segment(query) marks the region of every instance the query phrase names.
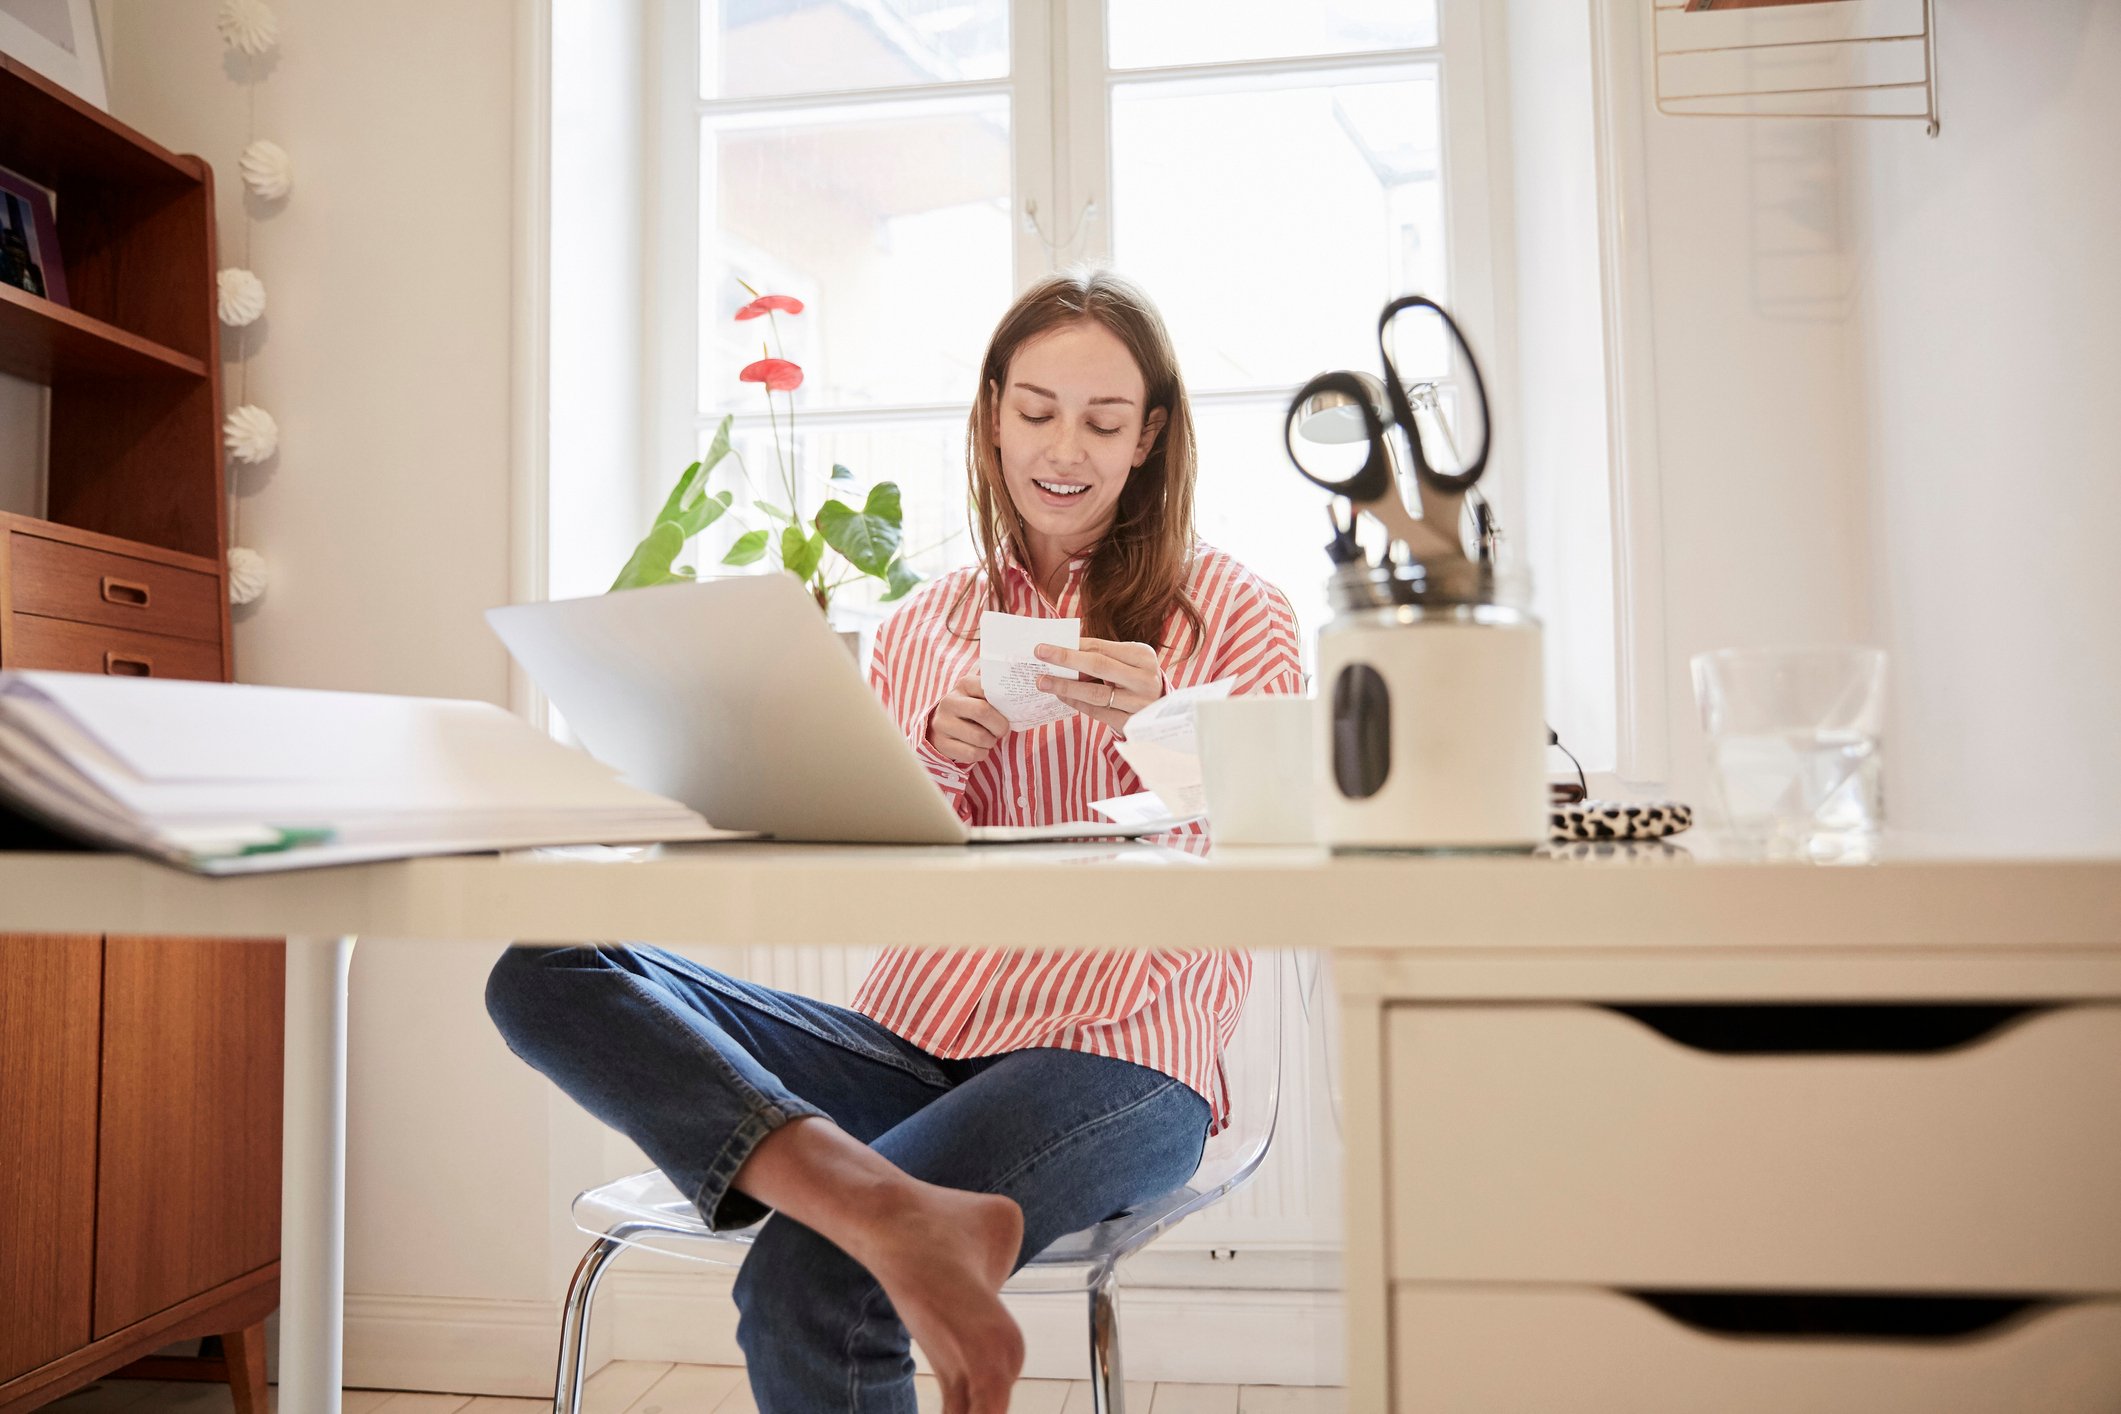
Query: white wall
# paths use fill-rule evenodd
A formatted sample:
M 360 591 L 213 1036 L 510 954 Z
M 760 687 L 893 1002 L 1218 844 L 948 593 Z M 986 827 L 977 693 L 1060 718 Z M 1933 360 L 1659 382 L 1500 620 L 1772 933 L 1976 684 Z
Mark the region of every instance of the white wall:
M 1660 469 L 1669 790 L 1680 799 L 1706 804 L 1705 757 L 1687 664 L 1693 653 L 1722 646 L 1867 641 L 1874 633 L 1864 561 L 1868 537 L 1857 315 L 1852 294 L 1852 248 L 1843 204 L 1844 132 L 1827 123 L 1668 118 L 1654 113 L 1647 89 L 1633 95 L 1641 109 L 1647 226 L 1628 237 L 1647 243 L 1655 361 L 1655 452 Z M 1640 44 L 1632 7 L 1615 5 L 1631 17 L 1619 43 Z M 1920 141 L 1920 129 L 1910 124 L 1900 140 Z
M 1873 496 L 1872 577 L 1880 636 L 1892 654 L 1893 704 L 1888 745 L 1890 812 L 1898 823 L 1926 829 L 1981 827 L 2075 839 L 2121 840 L 2121 639 L 2112 622 L 2121 600 L 2121 450 L 2116 413 L 2121 364 L 2121 7 L 2108 0 L 1938 0 L 1942 133 L 1932 142 L 1895 125 L 1862 133 L 1856 146 L 1864 377 L 1870 408 L 1867 452 Z
M 236 670 L 243 681 L 508 700 L 506 658 L 479 615 L 509 597 L 515 6 L 510 0 L 275 1 L 283 42 L 256 91 L 256 129 L 292 154 L 294 194 L 255 222 L 248 260 L 266 282 L 271 306 L 249 371 L 248 396 L 274 413 L 283 431 L 279 460 L 241 482 L 241 539 L 266 555 L 274 578 L 265 598 L 236 614 Z M 508 1054 L 484 1016 L 480 990 L 493 949 L 424 947 L 378 939 L 362 941 L 353 961 L 348 1259 L 349 1382 L 415 1383 L 437 1369 L 527 1394 L 549 1375 L 551 1315 L 561 1254 L 555 1130 L 576 1122 L 553 1106 L 546 1083 Z M 114 0 L 109 30 L 115 113 L 172 147 L 208 156 L 217 170 L 224 264 L 244 259 L 237 157 L 248 135 L 248 98 L 215 33 L 206 1 Z M 436 1347 L 434 1333 L 467 1311 L 490 1326 L 481 1349 Z

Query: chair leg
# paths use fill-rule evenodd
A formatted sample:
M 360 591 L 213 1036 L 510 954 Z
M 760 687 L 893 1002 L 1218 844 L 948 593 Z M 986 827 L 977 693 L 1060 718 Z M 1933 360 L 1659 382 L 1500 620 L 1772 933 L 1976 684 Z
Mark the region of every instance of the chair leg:
M 1107 1268 L 1094 1281 L 1089 1292 L 1089 1320 L 1092 1405 L 1093 1414 L 1125 1414 L 1125 1400 L 1117 1308 L 1118 1283 L 1115 1269 Z
M 262 1320 L 241 1330 L 223 1334 L 222 1339 L 228 1381 L 236 1414 L 268 1414 L 268 1401 L 265 1353 L 264 1324 Z
M 595 1240 L 581 1260 L 572 1279 L 565 1302 L 553 1401 L 553 1414 L 579 1414 L 582 1404 L 587 1338 L 591 1302 L 603 1274 L 611 1259 L 624 1249 L 625 1244 L 607 1237 Z

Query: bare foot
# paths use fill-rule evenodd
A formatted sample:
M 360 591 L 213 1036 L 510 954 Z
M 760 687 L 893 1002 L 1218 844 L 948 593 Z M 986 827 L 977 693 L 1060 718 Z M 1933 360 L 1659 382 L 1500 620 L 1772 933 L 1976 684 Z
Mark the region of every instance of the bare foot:
M 1011 1389 L 1024 1363 L 1022 1332 L 999 1298 L 999 1290 L 1011 1273 L 1022 1238 L 1022 1212 L 1009 1197 L 971 1193 L 910 1180 L 888 1214 L 872 1227 L 874 1243 L 855 1255 L 879 1281 L 911 1335 L 925 1353 L 944 1392 L 944 1414 L 1006 1414 Z

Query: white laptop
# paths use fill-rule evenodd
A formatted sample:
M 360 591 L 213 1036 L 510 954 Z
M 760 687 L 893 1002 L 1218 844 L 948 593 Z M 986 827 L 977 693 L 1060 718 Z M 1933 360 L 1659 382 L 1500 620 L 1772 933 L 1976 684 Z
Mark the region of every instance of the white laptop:
M 1138 836 L 1172 828 L 1175 819 L 1124 826 L 1098 820 L 1023 827 L 969 827 L 960 820 L 864 679 L 860 666 L 799 583 L 783 573 L 629 590 L 594 597 L 491 609 L 487 620 L 589 752 L 636 785 L 691 806 L 715 826 L 799 841 L 934 843 L 996 843 Z

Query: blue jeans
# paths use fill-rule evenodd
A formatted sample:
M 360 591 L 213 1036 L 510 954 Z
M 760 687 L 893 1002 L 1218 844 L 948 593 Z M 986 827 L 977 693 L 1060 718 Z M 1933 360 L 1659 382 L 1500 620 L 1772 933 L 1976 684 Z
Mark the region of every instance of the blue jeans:
M 599 945 L 555 949 L 511 948 L 496 963 L 485 990 L 488 1011 L 512 1050 L 604 1122 L 632 1138 L 718 1231 L 750 1225 L 768 1210 L 730 1185 L 753 1148 L 771 1131 L 800 1116 L 824 1116 L 920 1180 L 968 1191 L 1003 1194 L 1018 1202 L 1025 1220 L 1018 1266 L 1055 1240 L 1181 1186 L 1198 1166 L 1210 1119 L 1207 1102 L 1179 1081 L 1131 1062 L 1047 1047 L 959 1061 L 934 1057 L 857 1012 L 732 978 L 659 948 Z M 777 1215 L 760 1230 L 737 1278 L 738 1334 L 760 1414 L 912 1414 L 915 1408 L 909 1336 L 875 1279 L 827 1239 Z

